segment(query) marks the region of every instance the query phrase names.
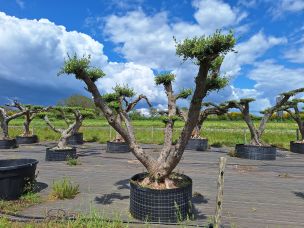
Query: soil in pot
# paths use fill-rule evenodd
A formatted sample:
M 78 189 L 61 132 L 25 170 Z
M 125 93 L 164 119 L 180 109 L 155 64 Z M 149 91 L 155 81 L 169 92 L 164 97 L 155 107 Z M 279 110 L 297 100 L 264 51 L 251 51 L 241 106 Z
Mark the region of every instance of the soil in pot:
M 130 212 L 133 217 L 142 221 L 154 222 L 159 223 L 176 223 L 184 220 L 192 215 L 192 180 L 187 176 L 178 173 L 178 178 L 182 178 L 182 183 L 179 187 L 170 189 L 153 189 L 148 186 L 142 186 L 141 182 L 147 175 L 147 173 L 141 173 L 133 176 L 130 181 Z
M 107 143 L 107 147 L 106 152 L 111 153 L 126 153 L 130 152 L 130 148 L 128 144 L 125 142 L 112 142 L 108 141 Z
M 17 143 L 16 139 L 1 139 L 0 142 L 0 149 L 13 149 L 18 147 L 18 143 Z
M 239 158 L 241 158 L 253 160 L 276 160 L 276 147 L 270 146 L 261 146 L 242 144 L 237 144 L 235 148 L 235 156 Z
M 185 149 L 188 150 L 205 151 L 208 149 L 208 139 L 202 138 L 190 138 L 187 145 Z
M 69 159 L 70 158 L 77 158 L 77 154 L 76 149 L 75 147 L 71 148 L 62 149 L 52 148 L 46 148 L 46 153 L 45 160 L 48 161 L 65 161 Z
M 9 159 L 5 160 L 0 160 L 0 199 L 9 200 L 15 200 L 19 198 L 29 185 L 33 183 L 35 179 L 35 172 L 38 161 L 34 159 Z
M 304 154 L 304 141 L 291 141 L 290 144 L 290 151 L 295 153 Z
M 83 133 L 79 132 L 77 132 L 67 139 L 67 143 L 70 145 L 80 145 L 84 143 L 83 138 Z
M 38 141 L 38 137 L 37 135 L 34 135 L 30 136 L 16 136 L 17 143 L 20 144 L 31 144 L 38 143 L 39 139 Z

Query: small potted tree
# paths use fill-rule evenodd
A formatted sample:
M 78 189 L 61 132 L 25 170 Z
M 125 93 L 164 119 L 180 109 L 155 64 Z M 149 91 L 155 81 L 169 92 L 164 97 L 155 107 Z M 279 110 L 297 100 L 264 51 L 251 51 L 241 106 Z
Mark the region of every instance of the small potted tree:
M 254 125 L 249 109 L 249 104 L 255 100 L 251 98 L 242 99 L 239 101 L 231 101 L 227 102 L 231 105 L 231 107 L 239 109 L 242 114 L 243 118 L 247 125 L 250 131 L 251 139 L 250 144 L 237 144 L 235 148 L 235 152 L 237 157 L 241 158 L 245 158 L 253 160 L 276 160 L 276 147 L 267 145 L 263 143 L 261 138 L 266 128 L 266 124 L 271 116 L 272 116 L 274 112 L 278 111 L 289 99 L 291 97 L 299 93 L 304 91 L 302 87 L 301 89 L 294 90 L 287 92 L 281 94 L 282 99 L 273 106 L 269 108 L 262 112 L 263 116 L 258 127 Z
M 211 102 L 206 102 L 202 104 L 203 109 L 200 114 L 199 119 L 197 124 L 193 130 L 190 138 L 186 147 L 187 150 L 206 151 L 208 148 L 208 139 L 206 138 L 202 138 L 201 135 L 201 131 L 203 124 L 208 117 L 208 116 L 213 115 L 224 115 L 229 109 L 231 105 L 227 103 L 222 103 L 224 104 L 217 105 Z M 180 109 L 176 110 L 178 111 L 179 117 L 180 115 L 185 122 L 187 117 L 188 116 L 186 112 Z
M 72 145 L 82 145 L 84 142 L 83 132 L 81 132 L 79 131 L 81 126 L 82 126 L 82 124 L 81 122 L 79 126 L 78 124 L 77 127 L 73 132 L 73 134 L 69 137 L 67 139 L 67 144 Z M 79 111 L 83 119 L 91 118 L 95 118 L 95 110 L 90 108 L 72 107 L 69 108 L 73 108 Z M 64 112 L 61 112 L 61 116 L 64 120 L 67 126 L 71 125 L 73 121 L 65 116 Z
M 16 139 L 13 139 L 9 137 L 9 123 L 10 121 L 19 117 L 20 117 L 26 113 L 23 111 L 15 112 L 4 107 L 0 107 L 0 117 L 2 133 L 3 135 L 1 140 L 0 141 L 0 149 L 6 149 L 17 148 L 18 146 Z M 11 105 L 6 105 L 9 106 Z
M 304 103 L 304 99 L 293 99 L 293 100 L 286 102 L 286 103 L 281 109 L 281 111 L 286 111 L 293 120 L 297 123 L 300 134 L 300 140 L 296 141 L 291 141 L 290 144 L 290 151 L 297 153 L 299 153 L 304 154 L 304 122 L 302 119 L 301 113 L 298 106 L 300 103 Z
M 20 136 L 16 136 L 17 143 L 20 144 L 28 144 L 37 143 L 38 141 L 38 137 L 37 135 L 33 135 L 33 133 L 30 129 L 30 125 L 33 120 L 39 113 L 48 111 L 50 107 L 45 108 L 40 106 L 28 105 L 23 105 L 16 100 L 14 100 L 12 104 L 11 104 L 7 106 L 12 107 L 18 109 L 19 111 L 24 113 L 24 121 L 23 125 L 24 127 L 24 131 L 22 135 Z
M 176 44 L 176 53 L 185 60 L 193 60 L 198 66 L 198 71 L 195 81 L 195 86 L 189 109 L 187 120 L 182 130 L 179 138 L 176 144 L 172 146 L 173 138 L 173 129 L 176 118 L 176 98 L 173 94 L 172 83 L 174 79 L 172 74 L 163 75 L 163 77 L 156 77 L 157 84 L 163 84 L 165 88 L 168 102 L 168 114 L 165 129 L 164 144 L 158 157 L 153 156 L 145 151 L 136 140 L 135 133 L 130 118 L 123 109 L 121 114 L 124 124 L 116 120 L 115 111 L 109 106 L 100 93 L 95 83 L 99 78 L 105 76 L 102 70 L 90 67 L 90 58 L 85 57 L 79 58 L 75 55 L 72 57 L 69 56 L 59 74 L 73 74 L 78 79 L 83 81 L 86 85 L 86 89 L 92 94 L 95 104 L 103 113 L 108 122 L 123 138 L 128 144 L 133 154 L 144 166 L 147 170 L 147 173 L 140 173 L 133 176 L 130 181 L 130 212 L 135 218 L 146 221 L 161 222 L 174 222 L 185 219 L 191 211 L 192 187 L 192 180 L 188 176 L 173 172 L 174 168 L 179 164 L 191 133 L 198 120 L 201 108 L 202 100 L 206 95 L 210 88 L 221 85 L 222 80 L 219 76 L 219 72 L 222 61 L 217 60 L 233 49 L 235 43 L 235 39 L 233 33 L 221 34 L 219 31 L 208 37 L 203 36 L 185 40 Z
M 60 128 L 57 128 L 52 124 L 47 115 L 43 116 L 46 123 L 50 128 L 52 130 L 55 132 L 60 134 L 60 138 L 56 147 L 46 149 L 46 155 L 45 160 L 48 161 L 64 161 L 68 159 L 69 158 L 77 158 L 76 149 L 77 148 L 68 146 L 68 138 L 70 137 L 78 131 L 82 124 L 83 118 L 80 111 L 76 108 L 62 107 L 55 107 L 51 109 L 59 112 L 63 117 L 68 125 L 68 127 L 64 129 Z M 69 123 L 68 118 L 68 114 L 73 114 L 75 120 L 71 123 Z
M 108 106 L 114 111 L 115 118 L 118 124 L 122 125 L 124 120 L 122 113 L 126 113 L 128 115 L 135 107 L 141 100 L 145 100 L 147 104 L 151 107 L 152 106 L 149 101 L 147 97 L 143 95 L 139 95 L 135 100 L 131 100 L 135 95 L 135 91 L 127 86 L 122 86 L 118 85 L 114 88 L 114 92 L 103 95 L 103 99 L 107 102 Z M 107 142 L 107 147 L 106 151 L 110 153 L 119 153 L 130 152 L 130 148 L 121 135 L 117 131 L 114 140 Z

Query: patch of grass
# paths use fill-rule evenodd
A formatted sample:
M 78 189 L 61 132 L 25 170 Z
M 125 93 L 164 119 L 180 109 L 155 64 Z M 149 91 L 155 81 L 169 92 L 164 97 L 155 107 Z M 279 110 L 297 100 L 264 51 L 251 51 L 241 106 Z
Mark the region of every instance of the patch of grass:
M 71 181 L 66 178 L 62 178 L 64 179 L 58 181 L 54 181 L 52 187 L 52 191 L 50 195 L 52 199 L 73 199 L 79 192 L 79 185 L 74 185 Z
M 39 194 L 38 193 L 28 192 L 20 197 L 20 199 L 16 200 L 12 200 L 8 201 L 4 200 L 0 200 L 0 211 L 8 213 L 15 213 L 22 210 L 22 209 L 27 208 L 33 205 L 38 204 L 42 202 L 42 200 Z
M 73 158 L 69 157 L 67 159 L 67 165 L 72 166 L 81 165 L 81 163 L 77 158 Z
M 91 214 L 85 216 L 81 215 L 77 216 L 75 220 L 63 221 L 46 220 L 42 222 L 38 223 L 33 222 L 35 221 L 25 222 L 13 222 L 4 217 L 0 217 L 0 228 L 24 228 L 22 227 L 31 228 L 67 228 L 65 227 L 74 228 L 125 228 L 129 227 L 129 225 L 125 223 L 118 217 L 111 220 L 104 216 L 94 212 L 95 213 L 89 213 Z

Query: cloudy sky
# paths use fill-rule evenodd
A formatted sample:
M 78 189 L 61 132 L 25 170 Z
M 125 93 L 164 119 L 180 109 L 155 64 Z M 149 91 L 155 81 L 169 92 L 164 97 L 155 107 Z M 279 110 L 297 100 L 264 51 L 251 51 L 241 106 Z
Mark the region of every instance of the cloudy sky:
M 190 62 L 184 62 L 175 55 L 174 36 L 179 40 L 189 37 L 213 34 L 216 29 L 233 30 L 237 38 L 236 53 L 227 54 L 222 67 L 222 73 L 230 77 L 230 84 L 224 90 L 210 94 L 207 99 L 216 102 L 244 97 L 253 97 L 258 100 L 252 106 L 253 111 L 261 110 L 274 103 L 277 93 L 304 86 L 304 0 L 169 0 L 92 0 L 82 1 L 64 0 L 0 0 L 0 104 L 6 103 L 8 99 L 18 98 L 23 103 L 54 104 L 60 99 L 76 93 L 86 94 L 83 83 L 71 77 L 58 77 L 57 73 L 62 65 L 67 53 L 90 54 L 92 58 L 92 64 L 103 69 L 107 76 L 97 82 L 101 92 L 109 92 L 117 84 L 127 84 L 135 89 L 136 93 L 143 93 L 151 99 L 154 105 L 162 107 L 166 104 L 165 95 L 162 88 L 154 85 L 154 75 L 162 70 L 172 71 L 177 74 L 175 90 L 191 87 L 198 68 Z M 179 105 L 186 106 L 187 100 Z

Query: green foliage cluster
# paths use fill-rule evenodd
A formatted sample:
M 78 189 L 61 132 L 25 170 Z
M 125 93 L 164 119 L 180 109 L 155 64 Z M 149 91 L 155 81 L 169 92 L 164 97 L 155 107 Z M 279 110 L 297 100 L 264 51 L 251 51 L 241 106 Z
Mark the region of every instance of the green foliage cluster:
M 123 97 L 130 98 L 134 96 L 135 94 L 134 90 L 126 85 L 120 86 L 122 85 L 116 85 L 113 89 L 117 95 L 119 97 Z
M 208 62 L 212 61 L 221 54 L 225 54 L 232 50 L 234 46 L 236 41 L 232 32 L 230 32 L 227 34 L 221 34 L 221 30 L 217 30 L 213 35 L 207 36 L 195 37 L 191 39 L 186 39 L 181 42 L 176 44 L 176 54 L 186 60 L 188 59 L 195 60 L 198 65 L 204 62 Z
M 177 99 L 187 99 L 190 95 L 191 97 L 192 92 L 192 89 L 182 89 L 177 95 Z
M 60 71 L 59 71 L 58 75 L 67 74 L 74 74 L 76 78 L 76 79 L 83 80 L 85 75 L 86 75 L 94 82 L 101 78 L 105 76 L 105 74 L 101 69 L 93 67 L 90 66 L 91 59 L 90 54 L 88 57 L 84 56 L 80 58 L 79 59 L 76 53 L 72 57 L 68 55 L 68 59 L 65 59 L 64 64 Z
M 172 82 L 174 81 L 176 76 L 172 73 L 160 73 L 162 74 L 158 74 L 155 78 L 155 81 L 156 85 L 159 85 L 164 84 L 162 85 L 167 85 Z

